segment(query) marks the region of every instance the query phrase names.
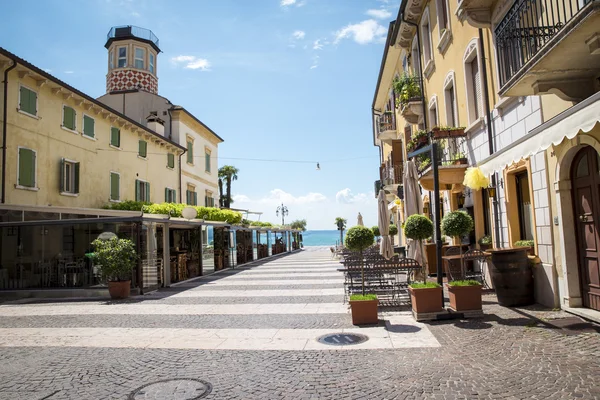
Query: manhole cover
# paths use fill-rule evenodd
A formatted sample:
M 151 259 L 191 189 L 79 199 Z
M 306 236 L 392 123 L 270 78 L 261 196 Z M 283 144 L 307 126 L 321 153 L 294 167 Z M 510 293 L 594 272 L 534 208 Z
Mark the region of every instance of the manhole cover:
M 369 339 L 366 335 L 350 333 L 340 333 L 338 334 L 330 334 L 322 336 L 318 338 L 318 342 L 330 345 L 343 346 L 350 345 L 354 345 L 365 342 Z
M 140 387 L 135 390 L 129 395 L 128 400 L 137 400 L 148 399 L 159 400 L 157 399 L 166 400 L 176 399 L 179 400 L 193 400 L 202 398 L 212 392 L 212 385 L 208 382 L 198 379 L 188 378 L 186 379 L 171 379 L 163 380 L 147 384 Z

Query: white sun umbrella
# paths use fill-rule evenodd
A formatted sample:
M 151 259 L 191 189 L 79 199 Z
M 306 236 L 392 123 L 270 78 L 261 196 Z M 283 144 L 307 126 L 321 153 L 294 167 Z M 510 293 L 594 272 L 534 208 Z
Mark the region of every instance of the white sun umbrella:
M 421 193 L 419 188 L 417 168 L 414 161 L 410 160 L 405 163 L 403 179 L 404 195 L 405 218 L 415 214 L 422 214 L 423 208 Z M 424 261 L 423 250 L 418 241 L 407 238 L 408 251 L 407 252 L 407 257 L 414 259 L 422 265 Z
M 358 214 L 357 221 L 357 225 L 360 226 L 364 226 L 363 219 L 363 218 L 360 212 Z
M 388 213 L 388 209 L 384 190 L 380 190 L 378 196 L 378 227 L 380 232 L 381 238 L 380 249 L 380 253 L 384 258 L 388 259 L 392 258 L 394 254 L 389 234 L 390 217 Z

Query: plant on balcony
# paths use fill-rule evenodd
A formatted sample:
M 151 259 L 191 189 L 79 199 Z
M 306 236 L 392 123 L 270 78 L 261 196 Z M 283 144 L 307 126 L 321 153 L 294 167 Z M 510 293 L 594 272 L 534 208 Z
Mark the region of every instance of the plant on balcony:
M 478 242 L 479 245 L 481 250 L 484 251 L 492 247 L 492 238 L 490 235 L 486 235 L 486 236 L 481 237 Z
M 461 165 L 468 164 L 468 160 L 466 155 L 462 152 L 457 152 L 457 153 L 453 155 L 452 160 L 451 160 L 453 165 Z
M 393 83 L 394 90 L 398 95 L 396 102 L 396 107 L 401 107 L 406 105 L 411 101 L 421 99 L 421 90 L 418 77 L 406 74 L 403 75 L 395 79 Z
M 458 127 L 440 126 L 432 128 L 433 138 L 436 139 L 442 139 L 450 137 L 461 137 L 465 136 L 464 129 L 465 131 L 465 127 Z
M 534 252 L 534 248 L 535 244 L 534 240 L 518 240 L 520 241 L 516 241 L 513 245 L 515 247 L 522 247 L 527 248 L 528 255 L 535 255 Z
M 428 132 L 425 130 L 419 130 L 412 135 L 412 139 L 407 144 L 407 149 L 410 153 L 410 151 L 414 151 L 428 144 Z

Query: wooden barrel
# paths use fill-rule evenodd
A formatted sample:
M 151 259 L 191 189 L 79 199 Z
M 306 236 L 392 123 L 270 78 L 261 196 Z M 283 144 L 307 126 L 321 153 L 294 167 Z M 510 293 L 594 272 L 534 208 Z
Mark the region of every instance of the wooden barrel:
M 494 288 L 496 292 L 499 304 L 503 306 L 521 306 L 533 304 L 535 302 L 534 297 L 533 272 L 527 256 L 527 248 L 515 248 L 513 249 L 504 249 L 488 250 L 492 253 L 491 262 L 491 276 Z

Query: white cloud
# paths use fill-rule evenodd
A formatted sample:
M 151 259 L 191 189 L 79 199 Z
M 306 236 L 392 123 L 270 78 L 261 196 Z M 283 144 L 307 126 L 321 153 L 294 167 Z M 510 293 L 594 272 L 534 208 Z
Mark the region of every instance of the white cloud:
M 134 11 L 130 13 L 130 15 L 137 18 L 138 17 L 140 17 L 140 14 L 138 12 Z
M 318 39 L 314 41 L 313 45 L 313 49 L 315 50 L 319 50 L 323 49 L 323 45 L 324 46 L 321 42 L 321 39 Z
M 199 58 L 192 56 L 185 55 L 182 55 L 171 58 L 171 62 L 177 66 L 182 65 L 187 69 L 195 69 L 193 70 L 199 69 L 203 71 L 209 71 L 211 64 L 207 59 Z
M 233 195 L 236 208 L 245 209 L 252 211 L 264 213 L 259 220 L 275 223 L 281 223 L 281 216 L 277 216 L 275 212 L 278 206 L 283 203 L 289 209 L 289 215 L 285 218 L 286 222 L 298 219 L 307 219 L 308 224 L 307 228 L 312 230 L 319 229 L 335 230 L 334 219 L 338 216 L 348 219 L 348 227 L 355 225 L 358 212 L 362 213 L 366 227 L 377 224 L 377 202 L 372 194 L 361 193 L 353 194 L 350 189 L 346 188 L 337 193 L 347 201 L 343 202 L 336 201 L 321 193 L 312 192 L 304 194 L 295 195 L 279 189 L 273 189 L 262 197 L 253 198 L 243 194 Z M 257 215 L 249 215 L 248 219 L 257 219 Z
M 312 70 L 313 69 L 315 69 L 319 66 L 317 65 L 313 65 L 309 68 Z
M 343 39 L 347 38 L 351 38 L 356 42 L 360 44 L 367 44 L 376 41 L 384 40 L 388 29 L 381 25 L 375 19 L 369 19 L 356 24 L 350 24 L 335 33 L 335 38 L 334 43 L 337 44 Z
M 297 7 L 301 7 L 305 5 L 307 1 L 303 0 L 299 1 L 295 0 L 281 0 L 280 2 L 280 6 L 283 7 L 288 7 L 294 5 Z
M 72 74 L 75 72 L 71 70 L 66 70 L 68 71 L 62 71 L 66 74 Z
M 292 35 L 294 39 L 300 40 L 304 39 L 305 35 L 305 32 L 301 30 L 295 30 Z
M 365 13 L 368 15 L 375 18 L 380 19 L 386 19 L 391 17 L 392 15 L 390 11 L 383 9 L 370 9 Z

